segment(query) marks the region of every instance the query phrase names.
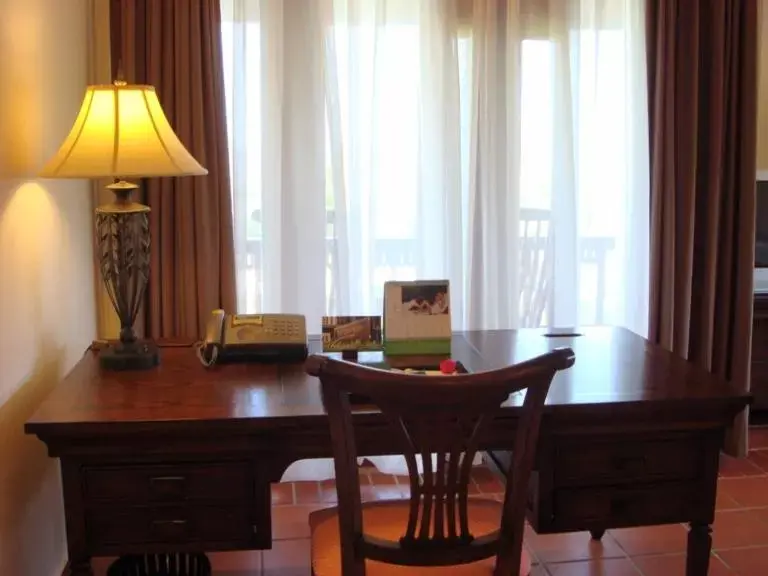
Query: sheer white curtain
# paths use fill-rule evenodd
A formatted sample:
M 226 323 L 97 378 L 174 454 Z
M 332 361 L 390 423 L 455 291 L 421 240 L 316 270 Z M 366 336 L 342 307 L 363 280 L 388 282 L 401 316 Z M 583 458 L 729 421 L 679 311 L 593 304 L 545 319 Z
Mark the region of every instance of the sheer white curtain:
M 648 151 L 643 1 L 634 0 L 565 0 L 547 3 L 525 0 L 222 0 L 224 54 L 233 187 L 240 312 L 296 312 L 306 314 L 309 332 L 318 333 L 323 314 L 381 314 L 384 280 L 449 278 L 454 330 L 604 324 L 625 326 L 644 335 L 646 330 L 648 279 Z M 328 461 L 292 468 L 292 474 L 330 476 L 333 467 Z M 383 468 L 395 461 L 376 460 Z
M 470 230 L 467 307 L 467 324 L 474 328 L 551 325 L 561 327 L 595 324 L 623 325 L 643 335 L 647 333 L 649 200 L 644 20 L 644 2 L 635 0 L 567 0 L 549 3 L 532 0 L 475 0 L 472 23 L 474 56 L 473 100 L 470 169 Z M 521 295 L 511 307 L 508 292 Z
M 463 288 L 465 284 L 467 168 L 471 38 L 457 36 L 456 3 L 448 1 L 376 0 L 222 0 L 224 53 L 237 243 L 240 312 L 291 311 L 306 314 L 309 330 L 319 333 L 322 314 L 381 314 L 383 282 L 391 279 L 450 278 L 457 327 L 463 326 Z

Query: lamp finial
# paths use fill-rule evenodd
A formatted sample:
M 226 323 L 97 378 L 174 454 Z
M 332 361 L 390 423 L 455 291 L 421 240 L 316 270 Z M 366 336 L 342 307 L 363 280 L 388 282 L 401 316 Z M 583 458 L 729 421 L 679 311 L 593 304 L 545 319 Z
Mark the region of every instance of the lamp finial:
M 128 83 L 125 80 L 123 72 L 122 61 L 119 59 L 118 63 L 116 76 L 114 82 L 114 86 L 124 86 Z

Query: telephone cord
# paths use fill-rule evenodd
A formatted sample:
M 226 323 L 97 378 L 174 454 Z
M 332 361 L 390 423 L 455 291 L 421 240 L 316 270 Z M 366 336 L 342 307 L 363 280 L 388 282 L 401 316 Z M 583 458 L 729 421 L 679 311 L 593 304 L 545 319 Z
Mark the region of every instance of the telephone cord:
M 214 346 L 211 347 L 210 359 L 205 358 L 204 350 L 206 347 L 206 342 L 200 342 L 195 345 L 195 351 L 197 356 L 200 361 L 205 367 L 209 367 L 215 364 L 218 356 L 218 347 Z
M 193 345 L 196 355 L 203 366 L 210 367 L 216 363 L 218 356 L 218 346 L 211 346 L 210 358 L 206 358 L 204 351 L 207 345 L 206 345 L 205 341 L 198 341 Z M 83 353 L 86 354 L 89 352 L 98 352 L 109 345 L 108 340 L 102 339 L 93 340 Z

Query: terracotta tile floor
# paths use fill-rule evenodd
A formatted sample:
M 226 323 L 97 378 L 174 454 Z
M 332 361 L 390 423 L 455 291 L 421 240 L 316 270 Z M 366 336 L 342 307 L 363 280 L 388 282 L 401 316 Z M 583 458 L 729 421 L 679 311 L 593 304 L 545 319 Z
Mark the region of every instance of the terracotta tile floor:
M 682 524 L 608 531 L 600 542 L 593 542 L 587 533 L 539 535 L 529 528 L 525 543 L 536 563 L 531 576 L 684 576 L 686 529 Z M 722 457 L 716 517 L 713 533 L 713 550 L 709 576 L 768 576 L 768 426 L 750 429 L 750 455 L 741 461 Z M 210 553 L 215 576 L 303 576 L 309 574 L 309 536 L 307 516 L 310 511 L 335 502 L 336 496 L 333 481 L 284 483 L 272 485 L 274 548 L 265 552 Z M 383 475 L 370 468 L 361 469 L 363 497 L 367 499 L 397 498 L 408 494 L 405 478 Z M 478 468 L 473 475 L 471 490 L 478 497 L 498 498 L 503 486 L 487 468 Z M 103 576 L 107 559 L 94 560 L 96 576 Z

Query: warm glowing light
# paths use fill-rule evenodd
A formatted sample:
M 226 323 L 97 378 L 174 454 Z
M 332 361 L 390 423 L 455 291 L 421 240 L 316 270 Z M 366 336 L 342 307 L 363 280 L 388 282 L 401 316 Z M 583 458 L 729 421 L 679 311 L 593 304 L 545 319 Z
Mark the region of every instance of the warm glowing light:
M 51 178 L 117 178 L 204 175 L 208 172 L 189 153 L 173 131 L 161 107 L 154 88 L 150 86 L 116 83 L 112 85 L 97 85 L 88 87 L 79 113 L 72 129 L 59 150 L 43 169 L 40 176 Z

